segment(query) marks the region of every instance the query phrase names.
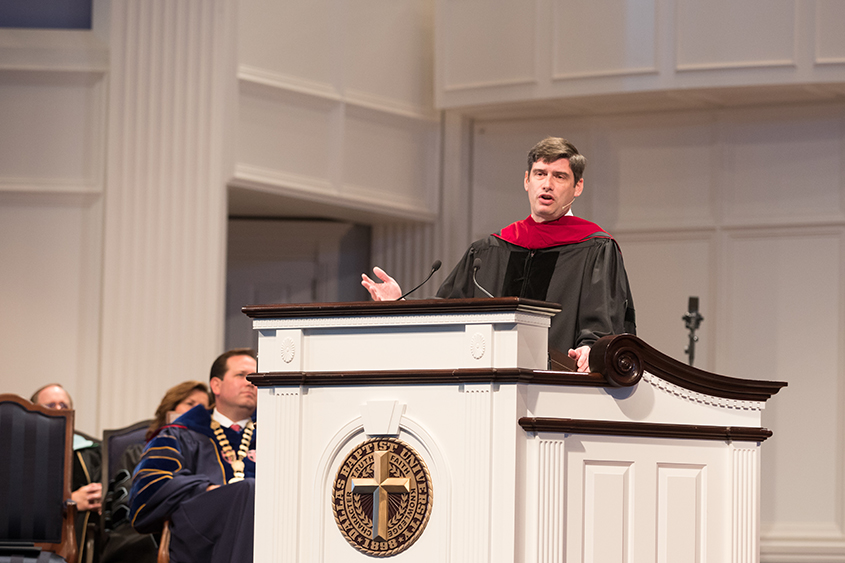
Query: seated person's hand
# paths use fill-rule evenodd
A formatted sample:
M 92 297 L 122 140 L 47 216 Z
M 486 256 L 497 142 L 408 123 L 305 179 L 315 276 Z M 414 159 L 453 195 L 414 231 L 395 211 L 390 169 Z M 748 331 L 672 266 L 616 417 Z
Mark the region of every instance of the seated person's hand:
M 403 294 L 398 283 L 379 267 L 374 267 L 373 272 L 383 283 L 375 282 L 365 274 L 362 274 L 362 285 L 367 289 L 374 301 L 386 301 L 397 300 Z
M 73 501 L 75 502 L 79 511 L 97 510 L 99 513 L 102 505 L 102 483 L 90 483 L 74 491 L 71 496 Z
M 590 368 L 589 363 L 590 346 L 585 345 L 575 349 L 569 349 L 568 356 L 576 360 L 577 368 L 577 372 L 589 372 Z

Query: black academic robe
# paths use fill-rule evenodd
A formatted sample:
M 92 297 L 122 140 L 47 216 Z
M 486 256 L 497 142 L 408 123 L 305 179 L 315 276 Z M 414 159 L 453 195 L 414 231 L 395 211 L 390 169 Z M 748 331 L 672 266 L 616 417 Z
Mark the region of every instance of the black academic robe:
M 473 243 L 438 290 L 437 296 L 443 298 L 487 297 L 472 283 L 473 265 L 477 257 L 482 261 L 476 275 L 478 283 L 496 297 L 515 296 L 557 303 L 563 310 L 552 318 L 549 333 L 549 346 L 562 352 L 585 345 L 593 345 L 601 336 L 636 332 L 633 301 L 621 253 L 611 237 L 595 237 L 579 242 L 538 249 L 526 249 L 491 235 Z
M 73 451 L 72 488 L 73 492 L 88 484 L 101 482 L 102 454 L 101 443 L 88 436 L 83 435 L 84 439 L 94 442 L 90 445 Z M 80 561 L 87 560 L 88 553 L 88 541 L 91 537 L 88 533 L 96 533 L 99 521 L 99 517 L 97 511 L 79 511 L 75 520 L 75 528 Z M 91 559 L 96 563 L 98 559 L 96 545 Z M 95 523 L 94 530 L 89 529 L 89 523 Z

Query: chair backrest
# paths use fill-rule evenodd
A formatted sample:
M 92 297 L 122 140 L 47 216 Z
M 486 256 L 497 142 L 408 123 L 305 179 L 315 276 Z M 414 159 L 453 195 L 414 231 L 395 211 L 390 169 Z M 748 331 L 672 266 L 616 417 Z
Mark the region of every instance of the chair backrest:
M 56 553 L 67 560 L 75 559 L 77 550 L 74 530 L 75 504 L 67 502 L 71 500 L 73 411 L 50 409 L 36 405 L 17 395 L 0 394 L 0 487 L 0 496 L 3 500 L 0 509 L 0 543 L 18 545 L 22 547 L 33 546 Z
M 104 486 L 105 488 L 114 477 L 117 470 L 120 459 L 127 447 L 133 444 L 144 444 L 146 433 L 153 419 L 148 419 L 122 428 L 116 429 L 104 430 L 102 445 L 103 450 L 102 471 Z
M 102 475 L 104 502 L 100 517 L 100 529 L 104 535 L 108 535 L 117 526 L 129 516 L 129 492 L 131 488 L 131 472 L 135 469 L 131 467 L 124 468 L 130 473 L 121 472 L 120 479 L 116 481 L 117 475 L 121 468 L 119 463 L 124 453 L 131 445 L 144 445 L 147 430 L 152 422 L 152 418 L 132 424 L 122 428 L 105 430 L 103 434 L 102 449 Z M 106 542 L 103 536 L 100 542 Z

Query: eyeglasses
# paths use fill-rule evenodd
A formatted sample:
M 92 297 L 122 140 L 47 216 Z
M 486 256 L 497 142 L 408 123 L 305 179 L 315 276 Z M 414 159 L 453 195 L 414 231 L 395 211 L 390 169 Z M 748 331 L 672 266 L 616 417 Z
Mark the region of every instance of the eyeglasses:
M 70 406 L 63 402 L 52 402 L 41 405 L 50 409 L 63 410 L 71 410 Z

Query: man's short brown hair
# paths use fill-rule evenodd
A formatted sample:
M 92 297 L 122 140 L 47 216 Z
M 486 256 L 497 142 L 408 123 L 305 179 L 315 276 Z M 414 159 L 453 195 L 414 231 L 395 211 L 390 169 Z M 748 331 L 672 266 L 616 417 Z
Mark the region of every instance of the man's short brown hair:
M 536 144 L 528 153 L 528 173 L 530 174 L 534 163 L 540 161 L 550 164 L 560 159 L 564 158 L 569 160 L 570 167 L 573 173 L 575 185 L 582 177 L 587 161 L 585 157 L 579 153 L 578 149 L 570 142 L 564 138 L 552 137 L 547 137 Z
M 226 372 L 228 359 L 235 356 L 247 356 L 251 357 L 257 361 L 257 353 L 251 348 L 236 348 L 223 353 L 215 359 L 211 367 L 209 380 L 214 378 L 223 379 Z

